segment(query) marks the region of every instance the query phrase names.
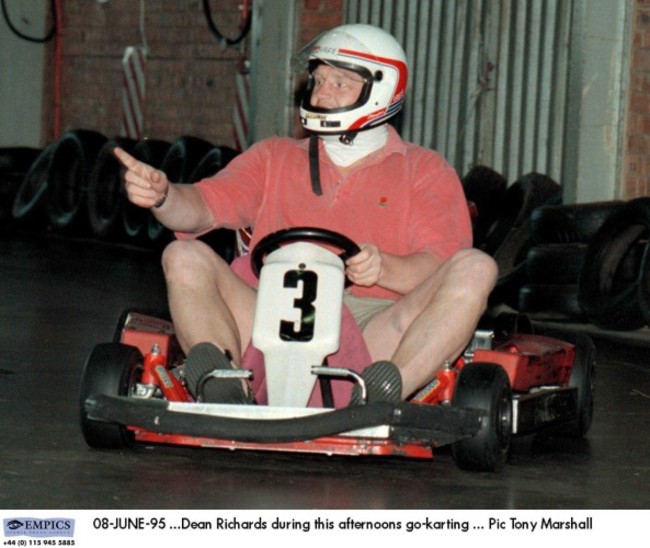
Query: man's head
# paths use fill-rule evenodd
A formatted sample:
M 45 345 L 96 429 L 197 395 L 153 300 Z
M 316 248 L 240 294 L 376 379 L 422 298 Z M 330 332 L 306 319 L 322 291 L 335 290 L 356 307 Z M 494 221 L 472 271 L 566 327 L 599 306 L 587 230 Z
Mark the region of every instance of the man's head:
M 301 103 L 300 114 L 302 124 L 305 129 L 318 133 L 333 134 L 351 133 L 380 125 L 400 111 L 405 95 L 408 73 L 404 51 L 392 35 L 377 27 L 363 24 L 352 24 L 338 27 L 326 32 L 311 42 L 293 57 L 294 67 L 308 71 L 310 76 L 307 92 Z

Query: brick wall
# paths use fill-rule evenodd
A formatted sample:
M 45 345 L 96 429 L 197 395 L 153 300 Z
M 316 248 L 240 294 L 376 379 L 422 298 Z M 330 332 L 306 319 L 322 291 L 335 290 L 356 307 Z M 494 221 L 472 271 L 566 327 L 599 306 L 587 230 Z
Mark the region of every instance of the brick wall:
M 200 0 L 158 0 L 146 3 L 145 31 L 149 53 L 146 78 L 145 133 L 148 137 L 171 140 L 181 135 L 194 135 L 210 140 L 216 144 L 232 144 L 231 114 L 235 91 L 234 78 L 246 53 L 245 45 L 224 49 L 209 29 Z M 117 135 L 120 129 L 121 109 L 120 92 L 122 83 L 121 60 L 127 46 L 138 46 L 142 44 L 139 28 L 140 2 L 135 0 L 111 0 L 106 3 L 83 0 L 62 1 L 62 29 L 61 98 L 60 109 L 61 131 L 79 128 L 95 129 L 109 136 Z M 214 7 L 213 17 L 223 34 L 230 37 L 239 34 L 240 14 L 238 7 L 240 0 L 220 0 L 218 13 Z M 54 115 L 53 94 L 49 93 L 45 102 L 44 119 L 46 140 L 54 137 L 52 123 Z M 53 82 L 55 58 L 53 48 L 49 48 L 45 82 Z
M 170 141 L 182 135 L 192 135 L 204 138 L 216 144 L 233 146 L 232 113 L 235 96 L 235 76 L 248 56 L 248 38 L 235 47 L 224 49 L 209 29 L 200 0 L 158 0 L 145 3 L 145 31 L 149 53 L 146 78 L 146 100 L 144 110 L 146 136 Z M 60 132 L 80 128 L 94 129 L 110 137 L 119 135 L 121 114 L 120 92 L 122 83 L 121 60 L 126 46 L 138 46 L 142 44 L 139 28 L 140 2 L 136 0 L 111 0 L 105 4 L 87 0 L 66 0 L 62 5 Z M 300 21 L 299 42 L 304 43 L 325 29 L 342 22 L 343 0 L 300 0 Z M 240 29 L 240 0 L 221 0 L 211 3 L 213 19 L 222 33 L 228 37 L 238 36 Z M 53 124 L 55 113 L 54 96 L 51 88 L 46 94 L 43 123 L 45 141 L 50 142 L 55 138 Z M 47 53 L 45 82 L 54 82 L 55 54 L 52 46 Z
M 324 30 L 340 25 L 343 21 L 344 0 L 302 0 L 302 10 L 300 18 L 301 25 L 298 40 L 299 44 L 304 44 L 315 37 Z
M 621 191 L 623 199 L 631 199 L 637 197 L 650 195 L 650 0 L 636 0 L 633 27 L 633 40 L 631 54 L 631 66 L 627 120 L 627 129 L 626 150 L 623 173 L 624 181 Z

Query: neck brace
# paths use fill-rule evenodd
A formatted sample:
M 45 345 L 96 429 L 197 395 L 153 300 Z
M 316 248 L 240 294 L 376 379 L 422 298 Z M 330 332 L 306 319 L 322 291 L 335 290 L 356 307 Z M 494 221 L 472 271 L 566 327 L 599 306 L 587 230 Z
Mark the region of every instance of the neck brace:
M 388 139 L 388 131 L 386 125 L 382 125 L 375 128 L 358 132 L 351 144 L 345 144 L 341 142 L 338 135 L 324 135 L 320 136 L 323 142 L 325 150 L 332 161 L 336 166 L 347 167 L 383 147 L 386 143 Z

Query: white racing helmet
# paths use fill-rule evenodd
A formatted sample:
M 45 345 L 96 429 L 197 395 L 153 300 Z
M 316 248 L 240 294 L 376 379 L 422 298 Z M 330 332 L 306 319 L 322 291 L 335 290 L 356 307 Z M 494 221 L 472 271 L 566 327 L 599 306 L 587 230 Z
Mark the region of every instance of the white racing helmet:
M 309 72 L 310 78 L 307 89 L 300 106 L 300 121 L 306 130 L 317 133 L 334 134 L 350 134 L 382 124 L 401 110 L 405 95 L 408 73 L 405 53 L 394 37 L 380 28 L 365 24 L 348 24 L 337 27 L 322 34 L 308 44 L 292 57 L 292 68 L 296 70 Z M 353 105 L 342 108 L 328 109 L 311 106 L 311 95 L 313 88 L 311 74 L 319 63 L 356 72 L 364 81 L 364 86 L 357 101 Z

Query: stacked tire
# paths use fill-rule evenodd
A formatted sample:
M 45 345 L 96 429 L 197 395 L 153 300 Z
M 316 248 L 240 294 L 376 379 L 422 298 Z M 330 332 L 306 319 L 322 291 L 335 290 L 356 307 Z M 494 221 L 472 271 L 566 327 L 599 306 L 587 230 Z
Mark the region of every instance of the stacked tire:
M 65 133 L 56 143 L 53 149 L 48 171 L 47 209 L 49 221 L 55 231 L 78 235 L 86 235 L 90 230 L 87 199 L 88 201 L 90 176 L 98 156 L 107 141 L 106 137 L 100 133 L 90 130 L 78 130 Z
M 0 229 L 4 229 L 10 224 L 12 216 L 11 206 L 14 197 L 31 166 L 39 155 L 42 150 L 30 147 L 5 147 L 0 149 Z
M 99 152 L 89 176 L 87 211 L 90 230 L 93 235 L 99 238 L 122 239 L 125 233 L 122 223 L 122 210 L 125 203 L 120 164 L 114 154 L 115 147 L 120 147 L 133 156 L 137 140 L 125 138 L 115 138 L 107 140 Z
M 586 250 L 578 283 L 578 299 L 580 307 L 589 322 L 604 329 L 615 330 L 635 330 L 650 325 L 650 236 L 650 198 L 645 197 L 629 201 L 608 217 L 592 238 Z
M 100 133 L 89 130 L 76 130 L 67 132 L 59 139 L 45 148 L 32 164 L 14 198 L 11 216 L 19 223 L 33 229 L 38 229 L 44 226 L 51 226 L 53 230 L 68 233 L 81 234 L 89 230 L 87 211 L 87 205 L 89 174 L 100 151 L 107 139 Z
M 499 275 L 496 286 L 490 297 L 490 306 L 505 304 L 516 309 L 518 305 L 519 290 L 525 282 L 527 253 L 530 246 L 530 216 L 535 209 L 545 205 L 562 203 L 562 190 L 560 185 L 550 177 L 534 172 L 524 175 L 508 187 L 504 178 L 489 168 L 478 166 L 471 170 L 462 180 L 467 200 L 476 207 L 477 217 L 473 225 L 475 247 L 483 250 L 494 258 L 499 268 Z
M 544 318 L 590 323 L 607 330 L 635 330 L 648 323 L 641 306 L 648 277 L 644 263 L 650 226 L 650 198 L 628 202 L 612 201 L 538 208 L 531 216 L 531 246 L 527 258 L 527 282 L 521 289 L 519 297 L 519 311 Z

